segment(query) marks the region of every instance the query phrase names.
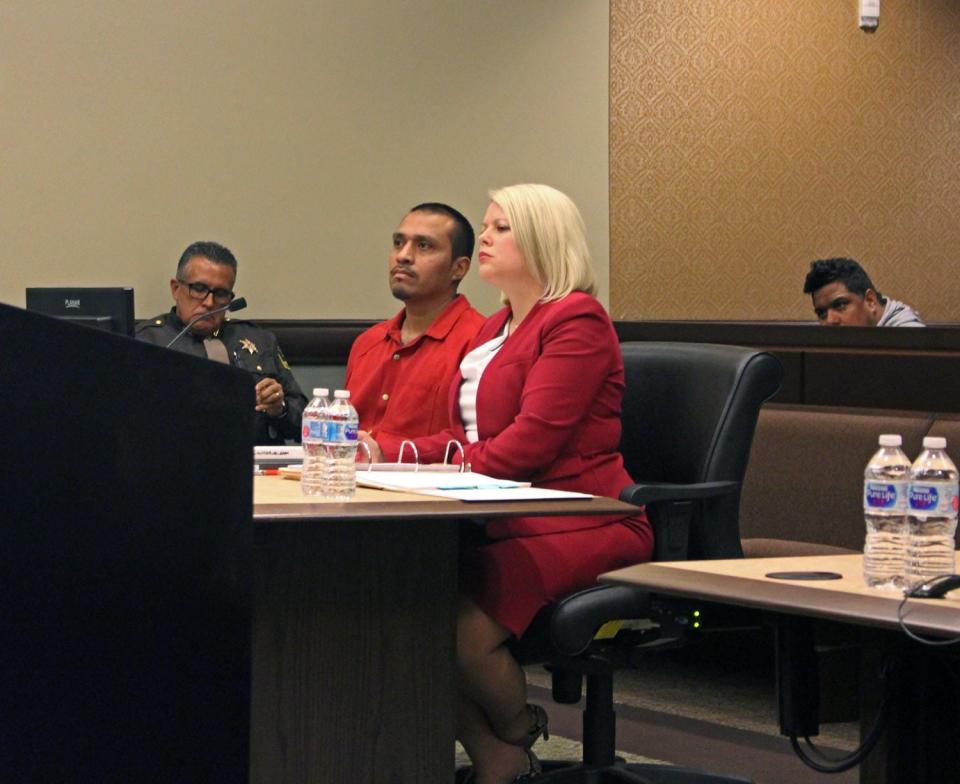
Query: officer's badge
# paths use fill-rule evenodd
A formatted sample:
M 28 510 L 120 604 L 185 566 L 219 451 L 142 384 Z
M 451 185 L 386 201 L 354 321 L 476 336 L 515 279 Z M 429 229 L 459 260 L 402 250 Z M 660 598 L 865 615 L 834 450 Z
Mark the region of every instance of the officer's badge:
M 288 362 L 282 352 L 278 345 L 277 350 L 277 354 L 280 361 L 282 365 L 286 370 L 290 370 L 290 366 Z
M 240 342 L 241 349 L 248 351 L 248 353 L 252 355 L 258 352 L 258 348 L 251 340 L 247 338 L 242 338 Z

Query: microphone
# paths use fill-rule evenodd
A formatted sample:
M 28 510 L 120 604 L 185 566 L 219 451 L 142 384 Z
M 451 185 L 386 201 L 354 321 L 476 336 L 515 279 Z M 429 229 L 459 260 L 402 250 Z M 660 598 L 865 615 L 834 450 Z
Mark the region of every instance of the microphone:
M 186 325 L 165 347 L 170 348 L 198 321 L 225 311 L 234 312 L 245 308 L 247 304 L 244 297 L 239 297 L 230 302 L 229 304 L 205 313 L 199 314 L 190 320 Z

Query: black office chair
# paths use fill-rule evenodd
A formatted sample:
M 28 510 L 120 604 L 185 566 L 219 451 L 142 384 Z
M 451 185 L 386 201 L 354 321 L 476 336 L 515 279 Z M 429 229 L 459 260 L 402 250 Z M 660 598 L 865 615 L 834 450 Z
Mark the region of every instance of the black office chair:
M 732 346 L 653 342 L 622 344 L 626 373 L 621 447 L 629 474 L 640 481 L 621 492 L 621 500 L 645 505 L 655 532 L 655 561 L 742 557 L 738 526 L 739 498 L 759 409 L 779 388 L 783 373 L 779 360 L 769 354 Z M 615 758 L 615 716 L 613 708 L 613 672 L 629 665 L 642 650 L 684 637 L 684 627 L 672 628 L 658 613 L 649 593 L 629 586 L 597 585 L 545 607 L 513 650 L 523 664 L 546 662 L 551 674 L 554 700 L 572 705 L 581 698 L 583 676 L 587 679 L 586 706 L 583 715 L 583 762 L 578 764 L 545 762 L 543 784 L 629 782 L 648 784 L 699 784 L 746 781 L 673 766 L 626 764 Z M 594 639 L 597 630 L 609 621 L 651 619 L 661 622 L 658 629 L 622 632 L 612 639 Z

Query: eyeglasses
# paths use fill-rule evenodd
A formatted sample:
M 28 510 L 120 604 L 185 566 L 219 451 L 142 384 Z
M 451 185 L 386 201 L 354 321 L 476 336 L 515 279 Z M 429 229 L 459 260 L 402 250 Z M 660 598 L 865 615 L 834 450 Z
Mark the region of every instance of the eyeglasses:
M 235 298 L 235 293 L 231 290 L 223 288 L 211 288 L 205 284 L 197 282 L 189 283 L 181 279 L 177 279 L 179 283 L 185 286 L 188 290 L 189 296 L 193 299 L 203 301 L 208 295 L 212 295 L 213 299 L 216 304 L 224 305 L 229 303 Z

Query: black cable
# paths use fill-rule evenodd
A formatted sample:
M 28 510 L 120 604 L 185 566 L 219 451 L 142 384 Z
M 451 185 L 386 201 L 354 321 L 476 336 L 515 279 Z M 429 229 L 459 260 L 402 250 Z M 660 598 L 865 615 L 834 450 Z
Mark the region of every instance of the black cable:
M 809 736 L 803 737 L 810 750 L 809 753 L 802 748 L 796 735 L 790 735 L 790 741 L 795 753 L 807 766 L 818 772 L 827 774 L 844 772 L 860 764 L 873 749 L 878 741 L 886 725 L 887 719 L 887 708 L 889 697 L 889 689 L 885 687 L 885 694 L 875 721 L 867 736 L 855 750 L 846 756 L 833 758 L 827 756 L 812 742 Z M 886 682 L 890 676 L 886 668 L 881 674 L 881 679 Z
M 860 764 L 875 746 L 886 725 L 889 694 L 888 686 L 874 725 L 859 747 L 848 755 L 836 758 L 832 758 L 826 755 L 811 741 L 809 736 L 803 737 L 809 748 L 809 752 L 802 747 L 797 735 L 790 735 L 790 741 L 795 753 L 808 767 L 825 774 L 844 772 Z M 906 592 L 903 599 L 898 606 L 897 619 L 899 627 L 910 639 L 930 647 L 942 647 L 960 644 L 960 638 L 946 640 L 925 638 L 917 634 L 908 628 L 904 620 L 906 603 L 911 598 L 916 598 L 913 589 Z M 881 680 L 887 682 L 890 674 L 886 669 L 881 674 Z
M 809 767 L 821 773 L 839 773 L 844 772 L 860 764 L 872 750 L 878 741 L 886 722 L 885 708 L 884 704 L 871 732 L 859 747 L 848 755 L 843 757 L 833 758 L 827 756 L 807 737 L 803 737 L 810 749 L 810 754 L 800 746 L 798 738 L 794 735 L 790 736 L 791 744 L 797 756 Z
M 906 613 L 905 612 L 906 603 L 911 598 L 915 598 L 914 589 L 906 592 L 898 607 L 897 614 L 897 621 L 901 631 L 911 639 L 921 644 L 931 647 L 945 647 L 960 644 L 960 638 L 948 639 L 933 639 L 920 636 L 908 628 L 905 622 Z

